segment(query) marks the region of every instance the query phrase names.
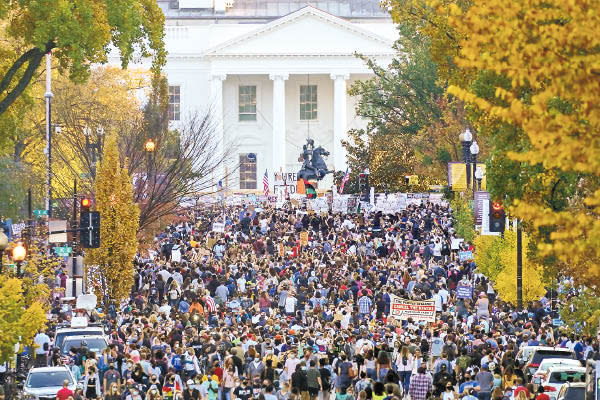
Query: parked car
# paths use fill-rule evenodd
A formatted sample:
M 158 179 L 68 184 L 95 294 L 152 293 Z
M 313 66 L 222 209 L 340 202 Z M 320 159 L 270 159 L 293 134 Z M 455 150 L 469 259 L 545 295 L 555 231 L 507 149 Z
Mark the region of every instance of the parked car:
M 100 354 L 104 349 L 108 347 L 108 343 L 106 339 L 103 335 L 86 335 L 80 336 L 66 337 L 63 341 L 61 349 L 61 353 L 67 355 L 72 348 L 79 348 L 83 347 L 87 348 L 87 350 L 95 352 L 96 354 Z
M 565 383 L 561 388 L 557 396 L 557 400 L 584 400 L 585 396 L 585 383 L 581 382 L 576 382 L 574 383 Z
M 544 347 L 540 346 L 535 348 L 523 366 L 523 372 L 525 377 L 529 380 L 537 370 L 543 360 L 552 358 L 557 359 L 569 359 L 576 360 L 575 352 L 573 350 L 562 348 Z
M 548 368 L 544 376 L 535 380 L 534 379 L 534 384 L 543 386 L 545 393 L 549 396 L 551 400 L 557 400 L 558 395 L 563 385 L 567 383 L 581 382 L 585 382 L 586 368 L 581 366 L 574 367 L 572 366 L 553 366 Z M 582 391 L 582 396 L 584 396 L 584 391 Z
M 540 348 L 540 346 L 525 346 L 520 348 L 518 352 L 516 357 L 517 365 L 521 366 L 522 365 L 528 360 L 530 356 L 534 351 L 536 349 Z
M 76 382 L 70 370 L 64 366 L 51 367 L 33 368 L 29 372 L 23 390 L 24 394 L 23 398 L 26 400 L 55 400 L 57 393 L 63 386 L 65 380 L 69 382 L 68 386 L 73 392 L 76 388 Z
M 535 381 L 536 378 L 540 378 L 544 377 L 547 371 L 550 367 L 557 366 L 561 366 L 580 367 L 582 366 L 580 361 L 571 359 L 555 358 L 547 358 L 541 362 L 539 367 L 533 375 L 532 379 Z

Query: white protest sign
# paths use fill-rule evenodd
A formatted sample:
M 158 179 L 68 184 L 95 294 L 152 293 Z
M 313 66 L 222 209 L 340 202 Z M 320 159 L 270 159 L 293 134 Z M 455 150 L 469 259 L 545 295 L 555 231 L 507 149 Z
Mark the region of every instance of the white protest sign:
M 218 232 L 223 233 L 225 230 L 225 225 L 226 224 L 222 223 L 215 222 L 214 224 L 213 222 L 212 231 L 214 232 Z
M 435 304 L 433 300 L 421 301 L 414 301 L 406 300 L 396 296 L 392 295 L 390 315 L 401 320 L 406 320 L 410 318 L 418 321 L 435 322 Z
M 347 213 L 348 207 L 348 198 L 345 196 L 335 196 L 332 203 L 332 212 L 337 213 Z

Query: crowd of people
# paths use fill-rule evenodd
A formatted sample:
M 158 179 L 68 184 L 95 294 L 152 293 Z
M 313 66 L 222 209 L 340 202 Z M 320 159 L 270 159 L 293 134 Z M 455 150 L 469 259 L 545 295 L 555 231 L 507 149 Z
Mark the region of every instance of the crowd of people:
M 48 363 L 67 363 L 82 386 L 72 394 L 65 386 L 58 399 L 154 400 L 158 399 L 259 400 L 423 400 L 434 397 L 443 400 L 498 400 L 512 396 L 518 400 L 548 400 L 529 386 L 515 357 L 521 345 L 539 344 L 575 347 L 579 359 L 585 358 L 597 343 L 577 337 L 564 337 L 552 329 L 546 296 L 519 312 L 496 295 L 492 284 L 478 272 L 472 260 L 459 261 L 458 250 L 474 250 L 471 244 L 459 240 L 455 231 L 452 211 L 445 202 L 422 201 L 396 213 L 366 212 L 355 214 L 315 213 L 303 206 L 269 207 L 230 206 L 216 210 L 209 206 L 188 210 L 181 222 L 170 226 L 154 239 L 153 249 L 135 258 L 135 282 L 128 300 L 105 312 L 104 321 L 109 337 L 109 346 L 97 355 L 85 348 L 72 350 L 69 357 L 48 358 Z M 391 317 L 392 296 L 414 300 L 434 300 L 435 322 Z M 472 298 L 457 298 L 456 287 L 470 287 Z M 68 320 L 69 314 L 57 309 L 59 322 Z M 213 232 L 214 223 L 224 224 L 223 232 Z

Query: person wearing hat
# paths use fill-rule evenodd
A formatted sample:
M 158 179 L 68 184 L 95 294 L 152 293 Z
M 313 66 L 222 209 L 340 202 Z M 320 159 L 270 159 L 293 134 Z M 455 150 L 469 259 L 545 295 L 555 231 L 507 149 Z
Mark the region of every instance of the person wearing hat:
M 184 394 L 184 400 L 199 400 L 200 398 L 200 394 L 199 390 L 194 387 L 195 382 L 191 379 L 189 379 L 186 383 L 186 389 L 183 394 Z

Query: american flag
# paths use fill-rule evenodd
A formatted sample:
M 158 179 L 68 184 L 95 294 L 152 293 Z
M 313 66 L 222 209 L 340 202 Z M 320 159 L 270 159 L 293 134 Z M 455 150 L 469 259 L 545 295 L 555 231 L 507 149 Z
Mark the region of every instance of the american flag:
M 265 170 L 265 173 L 263 178 L 264 194 L 265 196 L 269 196 L 269 183 L 267 170 Z
M 209 296 L 206 296 L 204 300 L 207 308 L 208 312 L 215 312 L 217 309 L 216 304 L 213 298 Z
M 345 185 L 345 184 L 349 179 L 349 170 L 348 167 L 343 178 L 341 182 L 341 184 L 339 190 L 339 194 L 341 194 L 343 193 L 343 189 Z

